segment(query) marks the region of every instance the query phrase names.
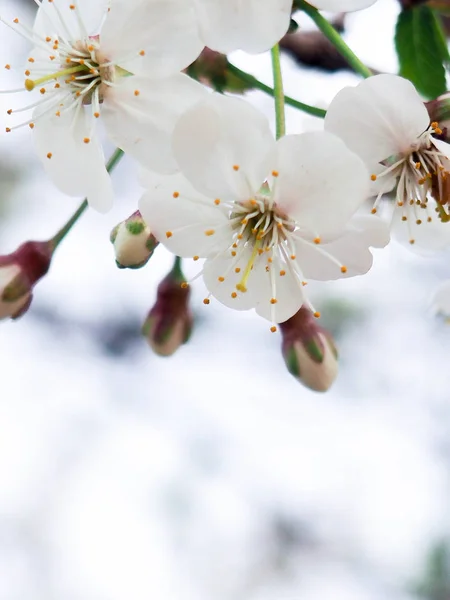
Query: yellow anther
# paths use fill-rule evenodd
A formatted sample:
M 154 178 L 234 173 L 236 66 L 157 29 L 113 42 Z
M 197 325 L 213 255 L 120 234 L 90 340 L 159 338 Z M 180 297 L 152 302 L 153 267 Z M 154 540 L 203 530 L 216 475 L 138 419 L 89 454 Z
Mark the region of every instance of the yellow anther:
M 206 297 L 203 301 L 203 302 L 205 305 L 209 305 L 210 304 L 210 300 L 207 298 Z
M 377 209 L 376 208 L 372 208 L 371 213 L 371 214 L 375 214 L 377 213 Z
M 224 282 L 225 280 L 226 279 L 222 276 L 219 276 L 218 279 L 219 282 Z
M 277 299 L 275 298 L 271 298 L 270 302 L 271 304 L 275 304 L 277 303 Z
M 50 151 L 47 155 L 47 158 L 50 159 L 52 158 L 52 154 Z
M 139 96 L 140 95 L 140 91 L 139 90 L 135 90 L 134 93 L 135 96 Z
M 272 326 L 270 329 L 271 332 L 274 333 L 277 331 L 277 327 L 276 326 Z
M 418 225 L 422 224 L 422 220 L 418 219 L 416 221 L 417 226 Z
M 241 269 L 242 268 L 236 267 L 235 269 L 235 273 L 240 273 Z
M 85 144 L 89 144 L 91 140 L 90 139 L 89 137 L 85 137 L 83 140 L 83 141 Z
M 237 294 L 236 292 L 232 292 L 231 295 L 231 296 L 233 299 L 237 298 Z
M 181 288 L 186 289 L 190 286 L 189 285 L 186 281 L 181 283 Z
M 211 236 L 215 234 L 215 230 L 211 229 L 210 230 L 206 230 L 205 233 L 206 236 Z
M 179 197 L 179 193 L 178 191 L 174 191 L 173 194 L 173 198 L 177 198 Z
M 415 168 L 418 169 L 422 168 L 421 167 L 421 163 L 420 162 L 416 162 L 415 164 Z
M 374 181 L 378 180 L 377 179 L 377 175 L 376 174 L 372 174 L 371 176 L 371 180 Z
M 166 238 L 171 238 L 173 235 L 174 234 L 170 231 L 166 231 Z
M 320 244 L 321 242 L 321 241 L 320 237 L 317 237 L 313 240 L 315 244 Z
M 29 127 L 30 129 L 34 129 L 35 126 L 34 123 L 29 123 Z
M 273 177 L 277 177 L 279 176 L 279 172 L 275 170 L 273 172 L 272 170 L 272 175 Z
M 286 271 L 284 270 L 280 270 L 279 274 L 280 276 L 284 276 L 286 275 Z
M 215 199 L 214 202 L 215 205 L 219 205 L 221 202 L 221 200 L 219 199 Z
M 407 221 L 407 217 L 406 216 L 402 216 L 402 221 Z
M 434 129 L 438 128 L 439 124 L 437 121 L 433 121 L 431 124 L 431 128 Z
M 145 56 L 145 51 L 143 50 L 142 49 L 139 53 L 140 56 Z
M 199 260 L 199 255 L 198 257 L 197 255 L 193 257 L 194 262 L 195 261 Z
M 343 265 L 341 268 L 341 272 L 344 273 L 348 272 L 347 271 L 347 267 Z
M 412 246 L 415 242 L 415 240 L 414 239 L 410 239 L 409 242 Z
M 320 318 L 321 314 L 321 313 L 317 311 L 315 312 L 314 313 L 314 317 L 316 318 Z
M 239 165 L 233 165 L 233 170 L 238 171 L 239 171 L 240 167 Z

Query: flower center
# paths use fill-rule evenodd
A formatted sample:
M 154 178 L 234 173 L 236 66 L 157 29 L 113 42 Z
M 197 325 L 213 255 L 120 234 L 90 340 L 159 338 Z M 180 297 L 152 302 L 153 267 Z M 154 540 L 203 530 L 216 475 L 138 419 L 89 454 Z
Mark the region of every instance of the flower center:
M 236 286 L 239 291 L 247 292 L 247 282 L 255 261 L 257 257 L 277 246 L 288 239 L 289 233 L 295 231 L 295 222 L 284 214 L 277 206 L 273 200 L 268 185 L 264 184 L 256 196 L 248 201 L 235 203 L 230 217 L 235 234 L 232 248 L 241 249 L 245 246 L 252 246 L 252 253 L 240 281 Z
M 450 173 L 450 163 L 446 156 L 434 145 L 435 136 L 442 134 L 437 122 L 433 122 L 427 130 L 418 138 L 416 143 L 407 151 L 383 161 L 387 168 L 379 174 L 370 176 L 373 182 L 389 174 L 398 178 L 396 197 L 397 206 L 402 207 L 402 221 L 414 219 L 419 226 L 422 222 L 432 222 L 429 204 L 428 196 L 429 192 L 438 204 L 436 210 L 441 221 L 450 221 L 450 216 L 443 207 L 450 199 L 449 177 Z M 377 197 L 372 212 L 376 213 L 378 203 L 386 189 L 382 189 Z M 410 243 L 414 243 L 413 238 Z

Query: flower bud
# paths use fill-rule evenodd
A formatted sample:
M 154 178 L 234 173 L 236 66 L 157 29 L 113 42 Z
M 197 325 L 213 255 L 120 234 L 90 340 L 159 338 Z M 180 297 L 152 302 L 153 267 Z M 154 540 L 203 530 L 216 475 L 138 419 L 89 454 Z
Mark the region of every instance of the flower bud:
M 230 71 L 227 56 L 223 54 L 205 47 L 199 56 L 186 70 L 187 74 L 204 85 L 211 87 L 215 90 L 221 92 L 228 92 L 238 94 L 242 94 L 246 91 L 255 88 L 251 84 L 240 79 Z
M 50 244 L 46 242 L 26 242 L 14 252 L 8 255 L 0 256 L 0 319 L 11 318 L 15 319 L 23 315 L 28 309 L 32 300 L 32 288 L 48 271 L 52 256 L 52 249 Z
M 159 242 L 157 241 L 144 221 L 139 211 L 137 211 L 124 221 L 118 224 L 112 231 L 110 235 L 110 240 L 114 247 L 116 263 L 119 268 L 127 268 L 136 269 L 144 266 L 151 257 Z
M 327 391 L 335 380 L 338 372 L 337 352 L 331 335 L 325 329 L 318 325 L 316 319 L 308 308 L 302 307 L 294 316 L 279 325 L 283 337 L 282 346 L 282 352 L 288 371 L 307 387 L 315 391 Z
M 177 263 L 174 268 L 160 283 L 157 290 L 157 298 L 153 307 L 150 311 L 144 324 L 142 331 L 155 353 L 161 356 L 171 356 L 183 344 L 187 342 L 191 334 L 193 322 L 193 316 L 189 306 L 190 289 L 185 282 L 184 276 Z

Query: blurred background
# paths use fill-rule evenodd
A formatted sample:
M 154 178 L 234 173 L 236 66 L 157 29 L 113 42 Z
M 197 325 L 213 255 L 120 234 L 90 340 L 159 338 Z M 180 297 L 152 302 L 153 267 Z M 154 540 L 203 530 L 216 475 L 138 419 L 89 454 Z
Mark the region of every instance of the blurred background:
M 171 258 L 161 247 L 142 271 L 121 271 L 116 268 L 108 231 L 134 211 L 140 194 L 135 163 L 125 158 L 113 175 L 118 197 L 114 211 L 104 216 L 89 212 L 60 247 L 49 275 L 38 284 L 31 310 L 19 321 L 0 324 L 0 600 L 212 600 L 450 600 L 450 388 L 450 375 L 446 356 L 450 346 L 450 329 L 432 314 L 428 301 L 437 283 L 450 277 L 448 255 L 420 259 L 395 243 L 375 254 L 375 266 L 367 276 L 330 284 L 310 284 L 312 299 L 340 349 L 340 376 L 331 391 L 323 396 L 305 389 L 285 370 L 278 334 L 270 334 L 267 323 L 251 313 L 231 312 L 216 302 L 204 307 L 202 283 L 192 286 L 196 324 L 191 341 L 170 359 L 154 356 L 139 329 L 155 298 L 155 287 L 171 266 Z M 5 255 L 26 240 L 51 237 L 77 206 L 77 200 L 62 196 L 46 178 L 33 152 L 30 130 L 26 127 L 0 139 L 0 252 Z M 397 0 L 380 0 L 371 8 L 345 17 L 345 39 L 361 59 L 375 69 L 395 73 L 397 68 L 392 38 L 399 7 Z M 339 65 L 332 72 L 310 67 L 286 52 L 282 58 L 287 94 L 325 108 L 341 87 L 358 83 L 358 77 Z M 3 25 L 0 30 L 1 61 L 21 68 L 28 45 Z M 270 57 L 234 54 L 229 59 L 270 85 Z M 1 15 L 32 21 L 35 4 L 30 0 L 0 0 Z M 288 132 L 322 127 L 319 121 L 288 108 Z M 1 131 L 6 109 L 27 103 L 25 96 L 0 96 Z M 246 97 L 273 119 L 272 100 L 254 91 Z M 0 76 L 0 88 L 18 87 L 11 71 Z M 307 20 L 299 17 L 300 34 L 313 29 Z M 186 264 L 186 274 L 195 275 L 195 265 Z

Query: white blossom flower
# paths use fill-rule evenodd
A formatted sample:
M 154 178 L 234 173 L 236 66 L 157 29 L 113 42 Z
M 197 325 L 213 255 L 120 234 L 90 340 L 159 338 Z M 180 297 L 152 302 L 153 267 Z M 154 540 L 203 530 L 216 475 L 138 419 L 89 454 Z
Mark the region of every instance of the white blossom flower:
M 361 160 L 347 149 L 341 140 L 325 131 L 286 136 L 275 143 L 265 117 L 252 106 L 239 99 L 214 94 L 181 116 L 174 132 L 173 147 L 181 172 L 158 182 L 154 187 L 147 181 L 149 190 L 141 200 L 140 211 L 156 237 L 174 253 L 184 257 L 206 257 L 202 273 L 205 283 L 211 294 L 227 306 L 240 310 L 255 308 L 258 314 L 275 323 L 287 320 L 306 302 L 304 287 L 307 279 L 329 280 L 364 273 L 370 268 L 373 259 L 368 245 L 384 245 L 387 241 L 385 228 L 369 217 L 348 222 L 364 200 L 368 189 L 368 174 Z
M 333 12 L 348 12 L 357 11 L 368 7 L 374 4 L 377 0 L 313 0 L 308 3 L 319 9 L 328 11 Z
M 432 305 L 434 309 L 437 314 L 443 316 L 448 323 L 450 319 L 450 280 L 445 280 L 447 281 L 442 282 L 435 291 L 432 300 Z
M 376 197 L 372 212 L 376 213 L 384 194 L 396 188 L 394 205 L 391 216 L 393 234 L 402 241 L 408 242 L 426 250 L 437 250 L 450 244 L 450 225 L 444 225 L 450 218 L 444 207 L 450 200 L 449 176 L 450 168 L 450 145 L 438 137 L 443 133 L 436 122 L 430 123 L 428 112 L 414 87 L 408 80 L 392 75 L 379 75 L 366 79 L 354 88 L 345 88 L 338 93 L 329 107 L 325 120 L 325 129 L 339 136 L 349 148 L 363 159 L 370 173 L 373 184 L 371 194 Z
M 170 138 L 176 120 L 183 111 L 206 93 L 202 86 L 179 72 L 197 57 L 203 46 L 198 35 L 198 26 L 192 0 L 55 0 L 46 2 L 35 0 L 39 7 L 33 31 L 17 19 L 10 23 L 0 19 L 34 44 L 27 63 L 25 87 L 11 92 L 34 91 L 36 97 L 34 103 L 9 110 L 10 115 L 33 110 L 30 120 L 7 128 L 8 132 L 19 126 L 28 125 L 33 129 L 39 156 L 55 184 L 65 193 L 76 196 L 87 196 L 91 204 L 100 211 L 108 210 L 112 201 L 111 182 L 104 165 L 104 157 L 97 130 L 98 121 L 102 121 L 111 141 L 152 169 L 166 173 L 175 172 L 176 164 L 171 153 Z
M 195 0 L 202 38 L 206 46 L 214 50 L 225 53 L 240 49 L 249 53 L 260 53 L 268 50 L 278 42 L 285 34 L 289 28 L 292 5 L 292 0 L 244 0 Z

